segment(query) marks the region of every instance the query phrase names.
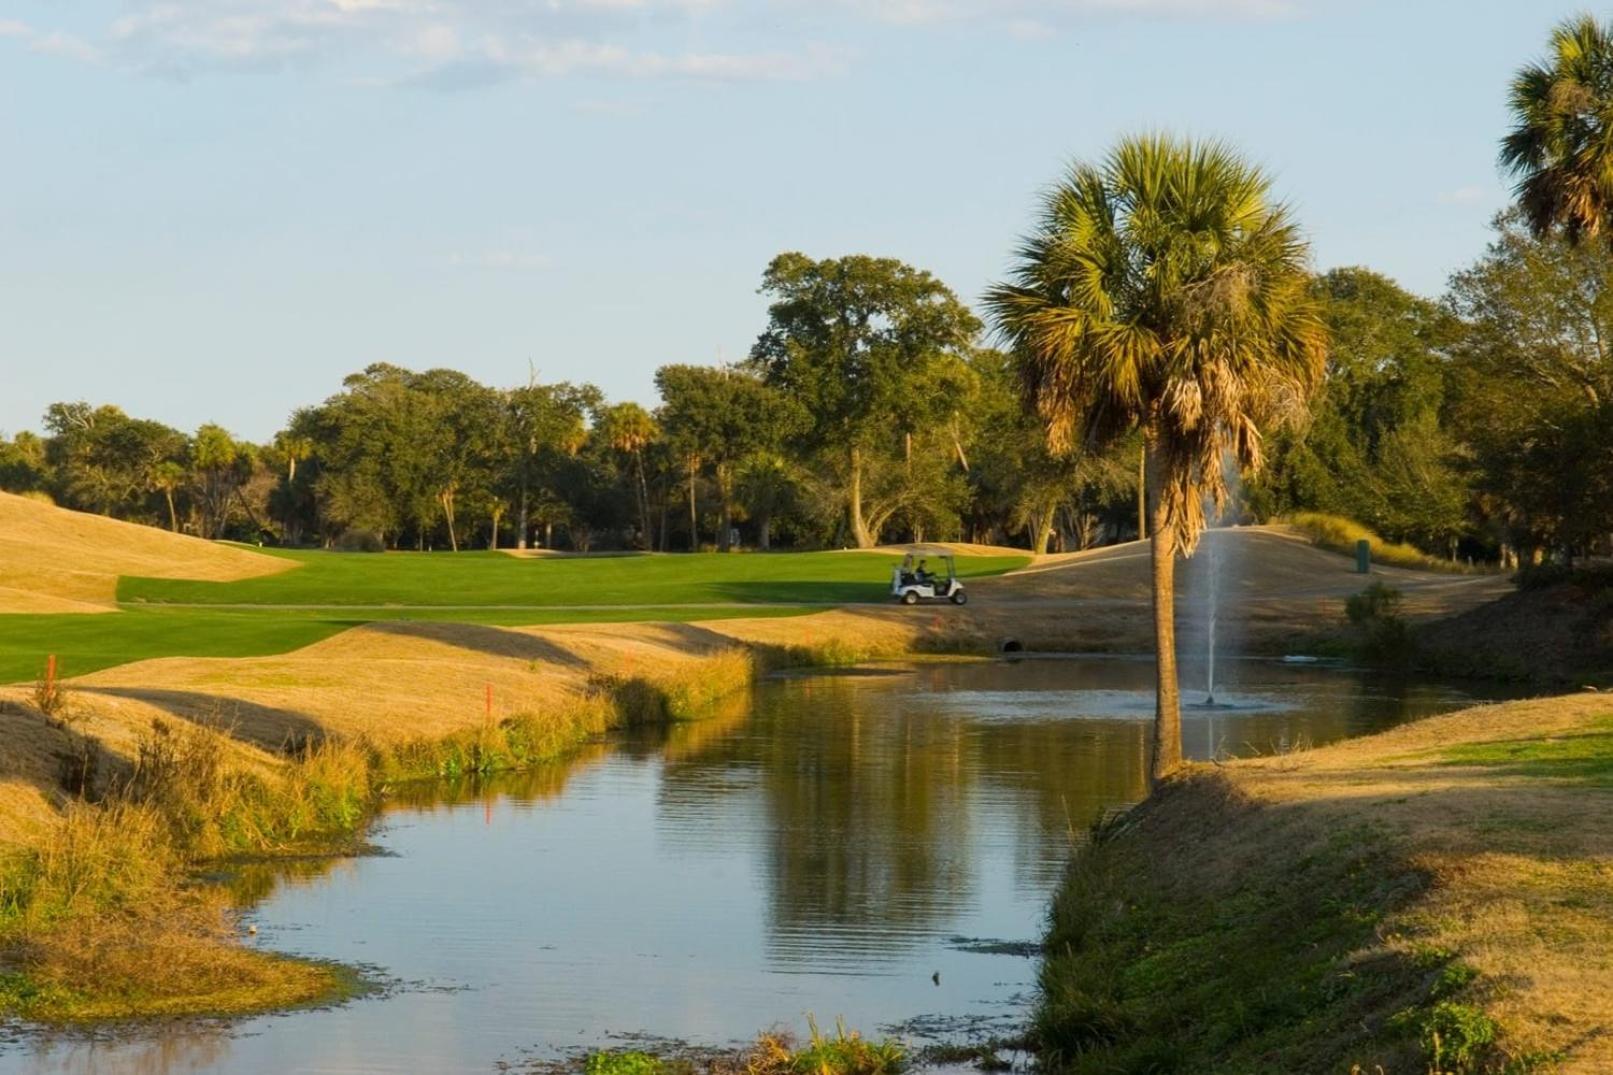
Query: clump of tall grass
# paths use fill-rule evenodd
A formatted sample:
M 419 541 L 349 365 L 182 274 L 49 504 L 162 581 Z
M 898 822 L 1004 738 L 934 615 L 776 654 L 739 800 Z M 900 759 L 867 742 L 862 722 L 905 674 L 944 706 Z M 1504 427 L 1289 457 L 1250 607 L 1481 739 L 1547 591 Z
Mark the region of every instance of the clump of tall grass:
M 895 644 L 885 644 L 874 641 L 834 637 L 819 642 L 772 645 L 758 648 L 767 671 L 806 668 L 844 668 L 871 661 L 901 656 L 906 653 L 905 647 Z
M 522 714 L 500 720 L 484 722 L 477 727 L 444 737 L 415 739 L 384 747 L 370 747 L 378 781 L 387 782 L 488 775 L 527 767 L 554 758 L 590 738 L 603 734 L 618 723 L 611 701 L 600 693 L 591 693 L 562 704 L 546 714 Z
M 1298 530 L 1318 546 L 1353 556 L 1358 542 L 1364 540 L 1369 541 L 1374 562 L 1415 569 L 1469 574 L 1473 569 L 1457 562 L 1432 556 L 1411 544 L 1388 541 L 1366 526 L 1346 517 L 1316 512 L 1297 512 L 1272 520 Z
M 353 743 L 327 742 L 306 747 L 293 763 L 282 768 L 255 770 L 229 756 L 234 747 L 229 737 L 212 729 L 188 724 L 176 725 L 158 718 L 137 743 L 133 771 L 119 795 L 125 801 L 150 807 L 166 824 L 175 847 L 190 859 L 209 859 L 228 855 L 272 853 L 351 834 L 362 824 L 374 792 L 372 764 L 367 752 Z
M 756 657 L 750 650 L 734 648 L 709 655 L 691 667 L 653 678 L 612 674 L 597 674 L 589 680 L 590 693 L 608 698 L 616 718 L 623 726 L 634 727 L 697 719 L 722 700 L 748 688 L 755 678 L 757 667 Z
M 843 1023 L 838 1023 L 833 1034 L 822 1034 L 815 1021 L 809 1020 L 810 1036 L 807 1044 L 789 1055 L 784 1067 L 753 1069 L 756 1075 L 893 1075 L 905 1066 L 905 1052 L 899 1043 L 889 1040 L 873 1041 L 862 1037 L 855 1031 L 847 1031 Z
M 582 1065 L 583 1075 L 795 1075 L 895 1075 L 906 1067 L 907 1059 L 903 1046 L 892 1040 L 868 1040 L 838 1023 L 833 1034 L 822 1034 L 814 1021 L 809 1020 L 811 1036 L 804 1046 L 785 1033 L 761 1033 L 753 1044 L 736 1052 L 717 1052 L 692 1055 L 661 1056 L 641 1051 L 602 1051 L 589 1054 Z

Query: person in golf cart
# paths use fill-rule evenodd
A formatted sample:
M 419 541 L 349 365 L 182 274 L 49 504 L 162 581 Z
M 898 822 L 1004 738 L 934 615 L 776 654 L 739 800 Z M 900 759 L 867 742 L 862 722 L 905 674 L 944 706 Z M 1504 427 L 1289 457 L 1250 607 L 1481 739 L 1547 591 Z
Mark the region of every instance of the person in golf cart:
M 941 554 L 947 568 L 944 575 L 930 572 L 927 559 L 918 559 L 915 567 L 915 555 L 909 552 L 898 567 L 893 568 L 891 595 L 907 605 L 915 604 L 922 600 L 939 600 L 961 605 L 967 601 L 962 582 L 958 579 L 953 558 L 949 553 Z

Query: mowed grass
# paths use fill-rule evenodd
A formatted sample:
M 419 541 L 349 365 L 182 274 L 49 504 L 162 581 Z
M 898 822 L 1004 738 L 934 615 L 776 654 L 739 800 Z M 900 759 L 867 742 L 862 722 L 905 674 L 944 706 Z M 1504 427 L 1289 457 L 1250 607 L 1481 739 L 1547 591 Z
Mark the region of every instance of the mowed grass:
M 819 605 L 885 600 L 894 556 L 870 553 L 721 554 L 528 559 L 486 552 L 357 554 L 275 551 L 300 566 L 279 574 L 227 583 L 125 577 L 118 585 L 122 611 L 104 614 L 0 614 L 0 683 L 24 682 L 41 675 L 49 654 L 58 657 L 60 674 L 71 677 L 138 660 L 167 656 L 242 657 L 283 654 L 368 622 L 391 619 L 450 620 L 500 626 L 601 622 L 683 622 L 739 616 L 804 614 Z M 960 573 L 971 577 L 999 573 L 1029 562 L 1024 557 L 968 557 L 957 560 Z
M 30 681 L 40 677 L 50 654 L 57 656 L 60 676 L 78 676 L 133 661 L 170 656 L 205 657 L 249 657 L 287 653 L 365 623 L 391 619 L 444 620 L 503 626 L 530 626 L 560 623 L 628 622 L 690 622 L 740 614 L 731 609 L 633 607 L 597 610 L 542 610 L 450 609 L 406 612 L 368 611 L 361 615 L 299 609 L 227 610 L 151 607 L 104 614 L 0 615 L 0 684 Z M 742 612 L 747 616 L 785 616 L 805 614 L 813 609 L 783 606 L 770 606 Z
M 495 552 L 363 554 L 314 551 L 278 551 L 273 554 L 296 560 L 299 568 L 270 576 L 224 583 L 127 577 L 119 581 L 120 602 L 207 605 L 285 605 L 310 607 L 403 606 L 513 606 L 666 605 L 724 603 L 838 604 L 884 600 L 896 557 L 887 554 L 834 552 L 518 558 Z M 968 578 L 997 574 L 1028 564 L 1029 557 L 959 557 L 958 572 Z
M 1603 787 L 1613 787 L 1613 717 L 1604 717 L 1583 730 L 1544 738 L 1517 739 L 1457 745 L 1439 753 L 1438 758 L 1444 764 L 1481 767 L 1495 771 L 1499 775 L 1573 782 Z

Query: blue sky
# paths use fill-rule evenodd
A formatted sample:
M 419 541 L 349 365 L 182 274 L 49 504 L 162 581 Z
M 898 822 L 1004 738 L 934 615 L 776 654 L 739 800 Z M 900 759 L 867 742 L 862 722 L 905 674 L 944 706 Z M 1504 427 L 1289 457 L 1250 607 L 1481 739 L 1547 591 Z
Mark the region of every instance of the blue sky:
M 1039 191 L 1072 158 L 1100 155 L 1118 134 L 1148 128 L 1228 138 L 1266 165 L 1312 236 L 1318 267 L 1365 263 L 1428 295 L 1483 249 L 1489 220 L 1508 198 L 1494 161 L 1510 73 L 1541 52 L 1552 23 L 1584 5 L 1540 0 L 218 0 L 0 0 L 0 380 L 0 431 L 34 428 L 49 401 L 86 398 L 188 428 L 213 419 L 252 439 L 267 439 L 294 407 L 331 395 L 344 375 L 373 361 L 458 367 L 493 385 L 523 383 L 530 363 L 544 379 L 592 380 L 614 397 L 652 401 L 651 373 L 658 364 L 740 358 L 763 324 L 760 271 L 776 252 L 887 254 L 934 271 L 971 303 L 1002 271 Z

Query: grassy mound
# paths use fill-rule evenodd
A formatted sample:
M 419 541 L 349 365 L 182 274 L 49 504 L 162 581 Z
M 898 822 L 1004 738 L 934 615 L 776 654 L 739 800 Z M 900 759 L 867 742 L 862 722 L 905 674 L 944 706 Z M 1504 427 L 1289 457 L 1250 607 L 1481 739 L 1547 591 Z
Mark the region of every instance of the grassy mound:
M 1424 625 L 1415 632 L 1417 662 L 1430 669 L 1446 674 L 1518 681 L 1575 685 L 1613 685 L 1613 572 L 1602 570 L 1539 569 L 1521 577 L 1518 590 L 1477 608 Z
M 1458 573 L 1467 573 L 1473 570 L 1461 564 L 1429 555 L 1413 545 L 1388 541 L 1366 526 L 1345 517 L 1313 512 L 1299 512 L 1275 520 L 1300 532 L 1316 545 L 1354 557 L 1357 542 L 1364 540 L 1371 543 L 1373 562 L 1409 569 Z
M 1036 1029 L 1048 1068 L 1062 1072 L 1496 1072 L 1608 1070 L 1613 1054 L 1605 1029 L 1613 1023 L 1613 879 L 1606 867 L 1613 844 L 1613 704 L 1576 698 L 1483 707 L 1306 754 L 1193 770 L 1128 814 L 1096 828 L 1091 843 L 1076 855 L 1053 909 Z
M 33 498 L 0 493 L 0 613 L 98 612 L 113 608 L 118 576 L 133 575 L 225 581 L 279 573 L 293 566 L 285 561 L 245 549 L 57 507 Z

